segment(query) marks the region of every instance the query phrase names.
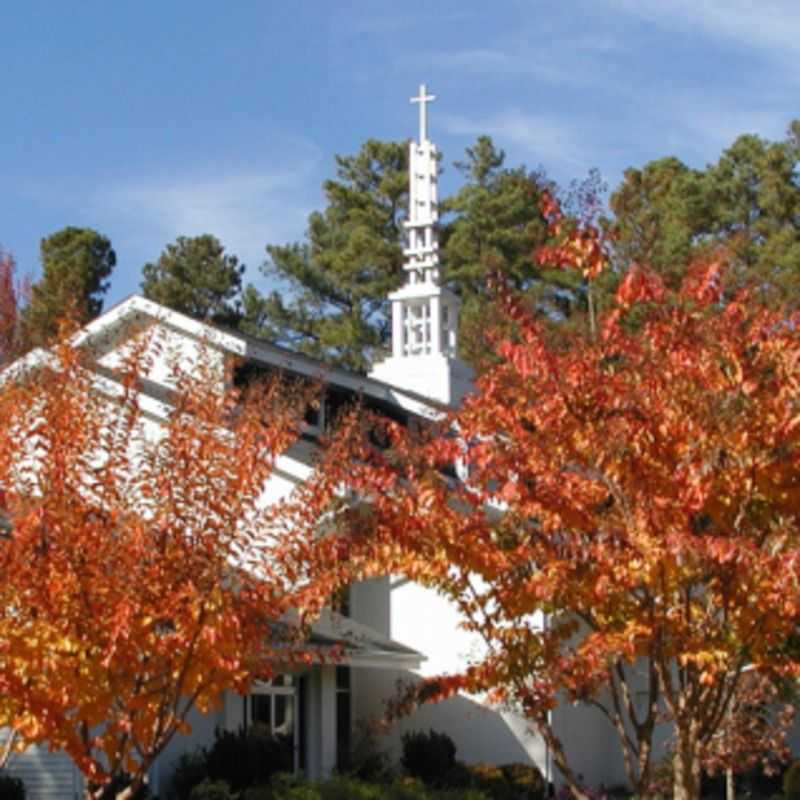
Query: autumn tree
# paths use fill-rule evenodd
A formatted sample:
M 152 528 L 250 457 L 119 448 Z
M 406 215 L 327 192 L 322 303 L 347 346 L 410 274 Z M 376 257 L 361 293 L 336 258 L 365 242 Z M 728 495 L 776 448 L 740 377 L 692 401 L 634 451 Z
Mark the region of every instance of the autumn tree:
M 383 449 L 361 442 L 345 476 L 370 506 L 341 517 L 341 535 L 351 548 L 351 563 L 365 571 L 388 567 L 439 591 L 459 606 L 467 629 L 483 638 L 486 653 L 462 673 L 425 681 L 407 701 L 432 700 L 460 691 L 483 692 L 518 709 L 538 729 L 576 797 L 585 796 L 570 765 L 568 747 L 557 736 L 549 713 L 565 698 L 597 708 L 618 736 L 632 790 L 646 796 L 653 778 L 655 724 L 665 712 L 674 730 L 674 797 L 684 800 L 699 798 L 701 768 L 748 671 L 769 678 L 798 674 L 796 651 L 786 646 L 800 622 L 800 409 L 797 398 L 800 357 L 800 319 L 793 310 L 767 310 L 740 294 L 721 303 L 725 256 L 694 266 L 678 290 L 671 293 L 657 274 L 633 267 L 620 283 L 614 307 L 597 316 L 595 336 L 574 330 L 553 343 L 544 324 L 508 289 L 499 289 L 499 303 L 514 332 L 494 336 L 498 361 L 482 375 L 461 409 L 419 434 L 387 421 L 373 420 L 383 431 Z M 590 277 L 603 269 L 608 260 L 597 231 L 573 229 L 541 257 Z M 543 210 L 557 220 L 558 209 Z
M 235 326 L 241 314 L 241 280 L 245 268 L 234 255 L 225 253 L 224 247 L 217 238 L 209 234 L 192 237 L 178 237 L 174 243 L 168 244 L 156 262 L 144 264 L 141 286 L 144 297 L 200 320 Z
M 52 748 L 66 750 L 87 778 L 87 798 L 99 798 L 110 778 L 127 772 L 132 784 L 117 797 L 128 798 L 145 782 L 149 767 L 175 734 L 188 732 L 187 713 L 193 708 L 205 711 L 217 704 L 224 689 L 245 691 L 255 676 L 264 679 L 312 656 L 301 637 L 304 622 L 314 617 L 337 587 L 331 570 L 315 574 L 309 566 L 315 545 L 316 500 L 323 481 L 300 490 L 299 511 L 286 506 L 287 516 L 259 501 L 276 460 L 299 435 L 304 409 L 314 401 L 312 389 L 277 379 L 235 391 L 210 346 L 200 353 L 191 370 L 171 360 L 170 390 L 157 400 L 141 391 L 155 359 L 167 358 L 158 335 L 144 331 L 123 351 L 118 369 L 95 372 L 90 348 L 62 342 L 49 354 L 33 353 L 4 372 L 0 404 L 0 516 L 3 520 L 0 561 L 0 725 L 10 727 L 24 744 L 46 740 Z
M 30 280 L 26 277 L 20 279 L 17 275 L 16 262 L 11 254 L 0 247 L 0 367 L 14 360 L 27 348 L 27 338 L 23 318 L 25 307 L 30 294 Z
M 102 309 L 103 297 L 109 286 L 108 279 L 116 263 L 116 255 L 108 238 L 91 229 L 69 226 L 41 240 L 40 249 L 42 268 L 41 278 L 32 286 L 30 300 L 23 317 L 33 344 L 46 346 L 57 337 L 60 321 L 67 315 L 78 324 L 84 324 L 97 316 Z

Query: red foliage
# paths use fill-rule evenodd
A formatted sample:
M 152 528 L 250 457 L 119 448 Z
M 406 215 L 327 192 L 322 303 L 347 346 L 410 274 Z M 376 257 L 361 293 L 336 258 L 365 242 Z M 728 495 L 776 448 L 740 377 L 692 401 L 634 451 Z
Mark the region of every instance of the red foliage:
M 652 773 L 653 735 L 663 707 L 675 730 L 675 796 L 697 797 L 701 765 L 721 727 L 748 665 L 758 674 L 796 676 L 800 671 L 796 652 L 785 646 L 800 622 L 800 449 L 800 317 L 787 311 L 759 309 L 741 296 L 719 305 L 719 263 L 703 264 L 678 293 L 667 292 L 656 277 L 636 268 L 621 282 L 617 306 L 601 319 L 603 335 L 592 340 L 568 332 L 555 348 L 542 325 L 507 291 L 498 298 L 516 334 L 496 344 L 501 359 L 483 375 L 462 409 L 418 437 L 390 422 L 382 423 L 393 447 L 379 454 L 362 443 L 340 476 L 371 500 L 370 514 L 350 517 L 351 561 L 365 570 L 399 571 L 448 595 L 463 613 L 466 627 L 487 642 L 487 656 L 467 673 L 431 681 L 423 700 L 464 690 L 489 692 L 522 710 L 538 728 L 576 792 L 581 788 L 547 713 L 565 696 L 600 708 L 618 733 L 632 787 L 645 792 Z M 563 258 L 573 265 L 586 265 L 578 251 L 567 249 Z M 459 463 L 465 482 L 453 482 L 446 466 Z M 623 322 L 635 304 L 638 324 Z

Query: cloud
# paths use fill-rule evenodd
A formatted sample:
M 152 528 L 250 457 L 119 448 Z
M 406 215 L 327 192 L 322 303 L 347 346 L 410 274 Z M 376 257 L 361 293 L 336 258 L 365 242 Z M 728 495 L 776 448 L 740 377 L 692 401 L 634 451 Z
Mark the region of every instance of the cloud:
M 302 237 L 310 210 L 319 204 L 319 176 L 317 172 L 322 159 L 320 149 L 307 142 L 296 142 L 290 147 L 275 147 L 276 151 L 288 153 L 281 165 L 200 164 L 180 170 L 166 169 L 162 173 L 105 182 L 86 190 L 84 196 L 98 227 L 110 233 L 122 265 L 128 274 L 114 280 L 124 292 L 134 291 L 139 278 L 130 271 L 157 258 L 164 246 L 178 237 L 209 233 L 217 236 L 229 253 L 237 255 L 248 267 L 247 280 L 259 282 L 258 268 L 265 258 L 265 244 L 288 242 Z
M 518 78 L 532 78 L 554 84 L 571 83 L 575 82 L 575 71 L 557 65 L 556 61 L 542 52 L 519 52 L 513 47 L 477 47 L 471 48 L 415 52 L 411 58 L 412 63 L 422 63 L 435 70 L 457 74 L 459 77 L 468 76 L 476 76 L 495 81 Z
M 743 48 L 760 50 L 769 55 L 797 59 L 800 55 L 800 16 L 797 12 L 796 0 L 706 0 L 613 0 L 606 0 L 612 8 L 637 16 L 667 29 L 686 31 L 701 31 L 711 37 L 731 42 Z
M 512 109 L 481 118 L 449 115 L 443 117 L 441 123 L 446 132 L 452 135 L 473 137 L 484 134 L 492 136 L 500 147 L 511 146 L 518 152 L 534 159 L 535 164 L 544 164 L 556 171 L 562 170 L 571 174 L 590 165 L 585 148 L 581 144 L 579 132 L 572 123 L 559 116 L 541 113 L 534 114 Z

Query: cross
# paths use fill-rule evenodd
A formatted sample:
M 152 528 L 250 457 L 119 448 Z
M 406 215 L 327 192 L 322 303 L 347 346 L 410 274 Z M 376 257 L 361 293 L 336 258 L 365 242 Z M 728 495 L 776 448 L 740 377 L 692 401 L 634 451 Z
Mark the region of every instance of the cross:
M 418 97 L 412 97 L 410 100 L 411 103 L 420 103 L 420 143 L 427 141 L 427 111 L 426 104 L 435 100 L 435 96 L 426 94 L 426 88 L 425 84 L 420 84 L 420 93 Z

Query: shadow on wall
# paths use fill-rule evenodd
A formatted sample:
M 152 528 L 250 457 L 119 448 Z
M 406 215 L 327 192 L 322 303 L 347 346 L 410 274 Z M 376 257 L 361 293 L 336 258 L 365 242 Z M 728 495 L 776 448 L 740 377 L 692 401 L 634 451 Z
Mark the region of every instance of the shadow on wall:
M 530 730 L 523 719 L 511 713 L 488 707 L 462 694 L 437 703 L 425 705 L 393 725 L 390 731 L 379 739 L 378 745 L 388 752 L 393 761 L 398 762 L 402 751 L 401 738 L 404 732 L 432 729 L 450 735 L 457 748 L 456 758 L 467 763 L 518 763 L 535 764 L 546 776 L 546 747 L 540 737 Z M 355 718 L 368 720 L 384 707 L 385 699 L 395 696 L 399 682 L 406 684 L 420 680 L 420 676 L 412 671 L 355 669 L 353 675 L 356 703 L 354 710 Z

